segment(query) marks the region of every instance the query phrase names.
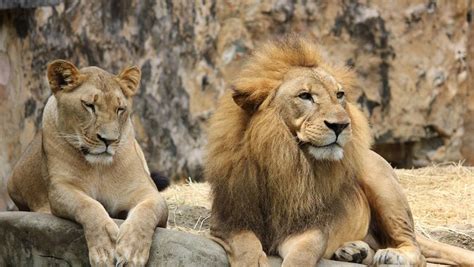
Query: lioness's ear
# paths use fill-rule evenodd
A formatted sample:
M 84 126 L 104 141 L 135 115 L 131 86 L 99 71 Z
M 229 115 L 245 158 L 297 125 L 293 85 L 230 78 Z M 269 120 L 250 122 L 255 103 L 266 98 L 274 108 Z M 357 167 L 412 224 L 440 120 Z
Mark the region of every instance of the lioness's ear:
M 61 90 L 66 91 L 70 91 L 78 86 L 82 83 L 82 79 L 79 71 L 76 66 L 70 62 L 65 60 L 55 60 L 48 64 L 47 70 L 47 74 L 50 87 L 54 95 Z
M 235 87 L 230 88 L 233 90 L 232 96 L 235 103 L 243 109 L 249 113 L 254 113 L 259 107 L 265 99 L 267 95 L 262 92 L 257 90 L 253 91 L 248 91 L 240 90 Z
M 141 77 L 141 73 L 140 69 L 136 66 L 132 66 L 125 69 L 118 75 L 119 81 L 120 82 L 122 86 L 122 90 L 125 96 L 130 97 L 134 95 L 135 95 L 138 90 L 140 82 Z

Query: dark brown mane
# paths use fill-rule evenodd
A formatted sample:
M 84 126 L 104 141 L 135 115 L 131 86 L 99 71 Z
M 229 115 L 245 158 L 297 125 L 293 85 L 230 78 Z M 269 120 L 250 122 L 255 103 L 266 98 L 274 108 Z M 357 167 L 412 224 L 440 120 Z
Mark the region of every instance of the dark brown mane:
M 347 108 L 353 122 L 353 140 L 345 147 L 344 159 L 339 162 L 317 161 L 310 157 L 301 150 L 293 136 L 274 107 L 268 107 L 267 103 L 280 84 L 286 72 L 295 67 L 313 67 L 323 65 L 348 88 L 353 84 L 352 73 L 344 68 L 336 68 L 325 64 L 319 55 L 317 45 L 306 39 L 292 37 L 288 39 L 266 43 L 251 56 L 234 82 L 235 92 L 224 96 L 210 124 L 208 152 L 205 174 L 212 187 L 213 200 L 213 231 L 226 233 L 236 230 L 251 229 L 258 235 L 266 250 L 272 252 L 280 239 L 315 225 L 324 226 L 344 210 L 342 204 L 346 196 L 352 193 L 350 184 L 355 182 L 354 178 L 362 171 L 361 160 L 370 143 L 369 129 L 364 116 L 353 106 L 349 104 Z M 257 109 L 250 113 L 236 104 L 235 95 L 243 96 L 242 101 L 256 105 Z

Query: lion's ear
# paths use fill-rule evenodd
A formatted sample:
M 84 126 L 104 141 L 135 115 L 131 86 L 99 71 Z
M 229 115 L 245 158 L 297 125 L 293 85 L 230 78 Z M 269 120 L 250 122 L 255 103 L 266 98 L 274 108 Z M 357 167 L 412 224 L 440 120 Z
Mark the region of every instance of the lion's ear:
M 232 94 L 233 99 L 236 104 L 246 111 L 250 113 L 253 113 L 258 107 L 258 105 L 256 105 L 250 101 L 249 100 L 249 95 L 245 93 L 239 92 L 234 90 Z
M 122 90 L 125 96 L 130 97 L 136 94 L 140 85 L 141 73 L 140 69 L 136 66 L 132 66 L 125 69 L 118 75 L 119 80 L 122 86 Z
M 249 113 L 254 113 L 259 107 L 265 99 L 267 95 L 263 93 L 256 90 L 250 90 L 250 92 L 242 90 L 239 90 L 235 87 L 230 88 L 233 90 L 232 96 L 235 103 L 243 109 Z
M 54 95 L 55 94 L 60 91 L 70 91 L 78 86 L 82 83 L 82 79 L 80 73 L 78 69 L 75 65 L 68 61 L 64 60 L 55 60 L 48 64 L 47 71 L 47 75 L 50 87 Z

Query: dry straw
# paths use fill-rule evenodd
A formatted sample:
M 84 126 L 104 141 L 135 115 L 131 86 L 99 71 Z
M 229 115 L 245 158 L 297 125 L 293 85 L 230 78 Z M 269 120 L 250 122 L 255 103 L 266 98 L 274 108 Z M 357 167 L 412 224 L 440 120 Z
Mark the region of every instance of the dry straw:
M 417 227 L 417 230 L 426 233 L 438 230 L 446 230 L 461 234 L 470 233 L 471 237 L 474 237 L 474 167 L 464 167 L 460 163 L 456 164 L 451 163 L 411 170 L 396 170 L 412 209 Z

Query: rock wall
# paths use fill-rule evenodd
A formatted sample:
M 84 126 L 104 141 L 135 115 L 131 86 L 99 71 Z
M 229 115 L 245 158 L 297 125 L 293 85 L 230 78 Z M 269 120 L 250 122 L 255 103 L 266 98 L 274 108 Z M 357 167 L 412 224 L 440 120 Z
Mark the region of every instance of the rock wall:
M 470 5 L 471 5 L 470 10 L 468 14 L 468 18 L 471 22 L 471 28 L 468 34 L 467 59 L 468 63 L 469 73 L 466 100 L 466 111 L 464 117 L 464 128 L 465 134 L 462 139 L 462 143 L 461 152 L 464 157 L 469 164 L 474 164 L 474 31 L 472 28 L 474 16 L 474 1 L 471 0 Z
M 190 177 L 200 179 L 206 123 L 216 104 L 218 98 L 226 88 L 226 79 L 231 78 L 240 61 L 259 40 L 290 32 L 298 32 L 311 35 L 319 39 L 327 57 L 354 67 L 360 77 L 359 102 L 370 118 L 376 139 L 376 149 L 397 166 L 422 166 L 431 162 L 456 161 L 465 158 L 474 164 L 473 115 L 472 70 L 473 66 L 472 0 L 448 1 L 372 1 L 250 0 L 234 1 L 212 0 L 200 1 L 104 0 L 92 1 L 64 0 L 59 5 L 26 9 L 0 10 L 0 177 L 5 181 L 17 159 L 38 130 L 45 101 L 50 93 L 45 76 L 46 62 L 58 58 L 68 59 L 80 66 L 95 65 L 116 73 L 128 64 L 137 64 L 142 68 L 143 76 L 140 94 L 135 97 L 135 112 L 133 117 L 138 137 L 152 169 L 157 169 L 174 178 Z

